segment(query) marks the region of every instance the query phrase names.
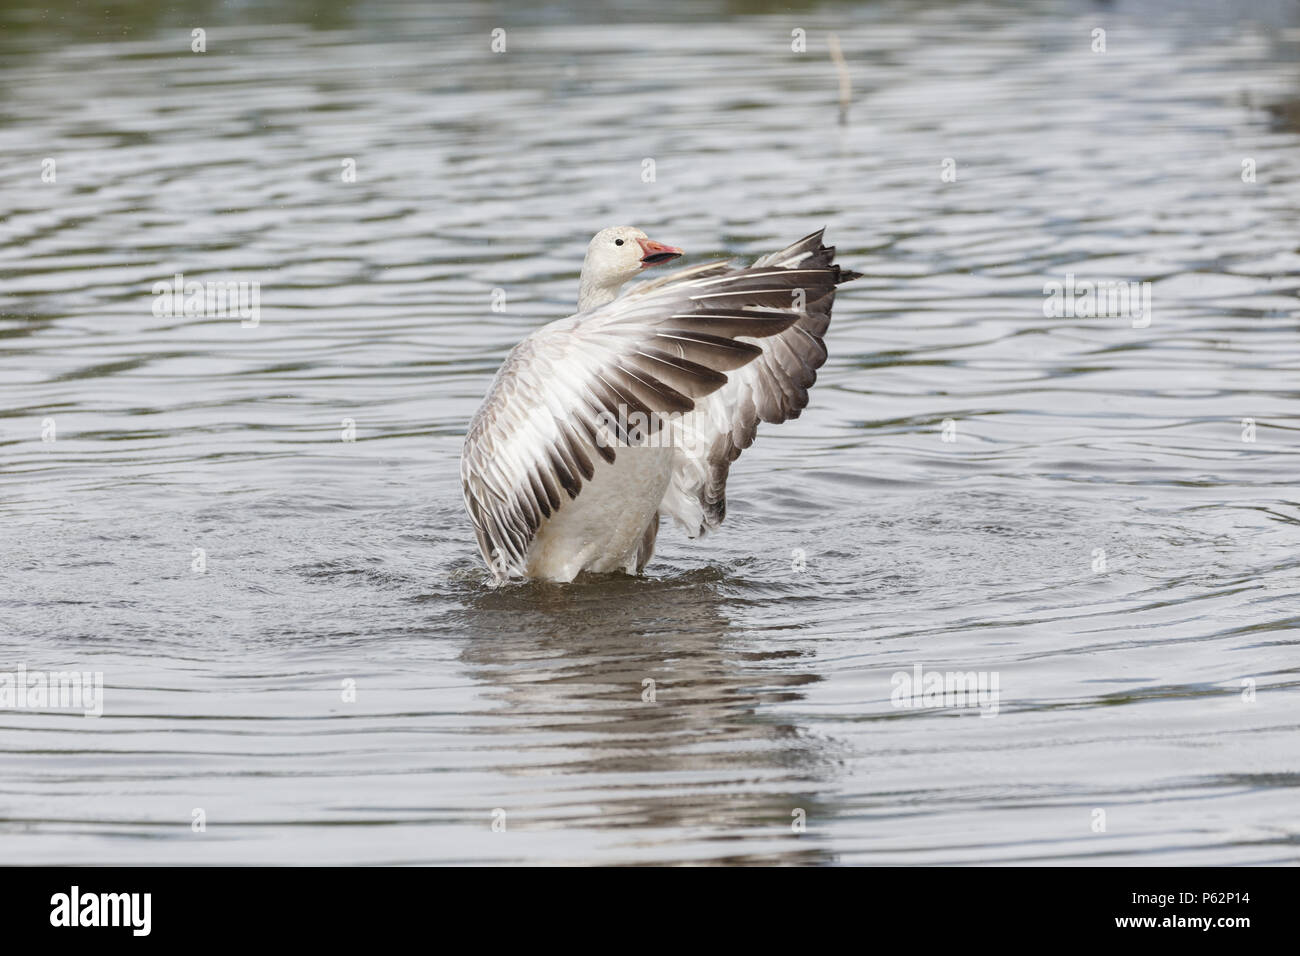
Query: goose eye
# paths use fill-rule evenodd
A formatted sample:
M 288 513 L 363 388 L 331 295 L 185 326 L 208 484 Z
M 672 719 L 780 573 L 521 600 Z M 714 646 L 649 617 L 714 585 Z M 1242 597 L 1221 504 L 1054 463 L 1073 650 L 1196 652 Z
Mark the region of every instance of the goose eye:
M 617 246 L 621 246 L 625 243 L 623 239 L 616 239 L 615 241 L 615 245 Z

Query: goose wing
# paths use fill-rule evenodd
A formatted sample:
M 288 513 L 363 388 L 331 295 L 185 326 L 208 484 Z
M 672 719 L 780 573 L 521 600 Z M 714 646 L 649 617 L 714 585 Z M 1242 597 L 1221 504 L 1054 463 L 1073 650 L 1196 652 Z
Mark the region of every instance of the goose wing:
M 683 432 L 673 444 L 675 459 L 671 481 L 662 506 L 693 538 L 719 526 L 726 514 L 726 483 L 731 463 L 754 441 L 759 422 L 779 423 L 798 416 L 809 401 L 808 393 L 828 355 L 822 339 L 830 323 L 836 285 L 861 276 L 834 264 L 835 247 L 824 245 L 822 229 L 781 250 L 758 259 L 748 273 L 818 274 L 824 280 L 801 287 L 803 300 L 794 304 L 795 320 L 781 331 L 756 342 L 761 353 L 753 361 L 729 374 L 727 383 L 698 401 L 693 412 L 674 425 Z

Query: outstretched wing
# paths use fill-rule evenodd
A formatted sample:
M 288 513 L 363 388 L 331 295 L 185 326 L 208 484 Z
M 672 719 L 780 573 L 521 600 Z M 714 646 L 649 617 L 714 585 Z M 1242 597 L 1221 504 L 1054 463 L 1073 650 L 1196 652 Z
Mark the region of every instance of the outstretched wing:
M 828 354 L 822 339 L 830 323 L 836 284 L 861 277 L 834 264 L 835 248 L 822 244 L 822 229 L 782 250 L 759 259 L 750 271 L 783 270 L 792 275 L 815 273 L 829 277 L 829 281 L 803 288 L 804 300 L 796 321 L 775 335 L 760 340 L 761 356 L 730 374 L 726 385 L 697 402 L 695 411 L 674 425 L 682 431 L 673 444 L 675 451 L 674 471 L 662 507 L 693 537 L 719 526 L 726 514 L 726 483 L 731 463 L 754 441 L 758 422 L 778 423 L 798 417 L 808 402 L 808 392 Z
M 523 575 L 528 547 L 544 521 L 577 495 L 592 476 L 594 455 L 613 462 L 618 442 L 638 443 L 645 435 L 608 432 L 609 425 L 639 411 L 650 422 L 667 413 L 693 413 L 700 402 L 728 385 L 728 376 L 765 354 L 754 342 L 780 335 L 806 316 L 791 306 L 802 297 L 812 304 L 824 301 L 841 277 L 837 266 L 786 266 L 772 262 L 741 270 L 720 263 L 686 270 L 630 288 L 625 295 L 604 306 L 543 326 L 510 352 L 468 430 L 460 467 L 465 498 L 484 558 L 497 576 Z

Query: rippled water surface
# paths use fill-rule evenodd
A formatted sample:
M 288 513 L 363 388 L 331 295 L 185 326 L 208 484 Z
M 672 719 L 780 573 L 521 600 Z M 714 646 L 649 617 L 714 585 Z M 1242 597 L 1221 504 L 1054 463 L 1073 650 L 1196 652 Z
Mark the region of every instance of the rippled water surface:
M 726 862 L 853 863 L 1295 863 L 1299 841 L 1300 436 L 1300 4 L 1094 3 L 602 4 L 599 14 L 439 3 L 124 3 L 109 13 L 68 2 L 0 12 L 0 669 L 103 671 L 104 716 L 0 709 L 0 841 L 6 861 L 171 863 Z M 584 244 L 597 228 L 626 221 L 688 251 L 687 263 L 766 252 L 821 226 L 862 279 L 842 289 L 812 405 L 799 421 L 767 428 L 732 470 L 727 524 L 701 542 L 666 527 L 646 577 L 488 588 L 459 498 L 458 455 L 466 424 L 506 350 L 537 325 L 572 312 Z M 1152 321 L 1044 315 L 1044 285 L 1067 278 L 1151 282 Z M 155 314 L 152 286 L 173 276 L 260 282 L 260 319 Z M 918 667 L 998 676 L 997 716 L 972 708 L 894 706 L 894 675 Z M 827 31 L 839 34 L 854 84 L 847 125 L 839 125 Z

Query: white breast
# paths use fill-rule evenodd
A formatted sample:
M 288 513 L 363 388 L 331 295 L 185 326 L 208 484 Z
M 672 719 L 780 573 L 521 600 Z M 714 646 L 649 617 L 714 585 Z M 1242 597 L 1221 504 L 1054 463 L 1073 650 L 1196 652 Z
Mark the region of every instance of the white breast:
M 658 512 L 673 472 L 673 451 L 668 448 L 640 447 L 619 447 L 613 465 L 596 458 L 594 475 L 576 499 L 567 502 L 541 525 L 528 551 L 527 576 L 568 583 L 582 571 L 604 573 L 621 570 L 635 574 L 638 553 L 650 524 L 659 522 Z

